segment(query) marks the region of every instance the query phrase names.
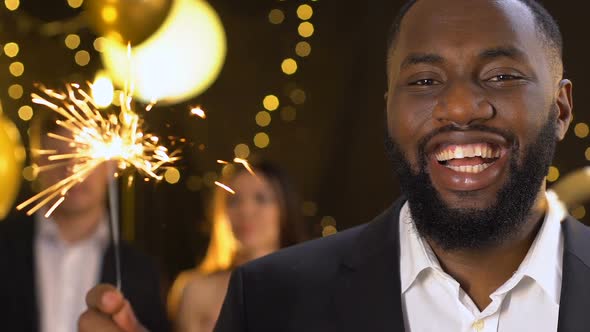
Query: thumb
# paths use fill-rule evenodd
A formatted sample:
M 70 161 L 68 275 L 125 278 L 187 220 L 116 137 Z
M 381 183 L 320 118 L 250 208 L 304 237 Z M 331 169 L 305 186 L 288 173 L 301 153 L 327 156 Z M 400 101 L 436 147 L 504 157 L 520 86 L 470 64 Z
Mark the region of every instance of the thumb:
M 143 326 L 139 323 L 133 310 L 128 300 L 124 300 L 124 303 L 120 310 L 112 315 L 113 320 L 123 331 L 128 332 L 147 332 Z

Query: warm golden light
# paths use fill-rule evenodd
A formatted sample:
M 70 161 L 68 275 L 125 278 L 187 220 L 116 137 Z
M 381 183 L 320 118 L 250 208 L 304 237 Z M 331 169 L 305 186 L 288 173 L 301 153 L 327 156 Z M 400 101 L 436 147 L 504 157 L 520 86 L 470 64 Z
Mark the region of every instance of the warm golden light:
M 269 14 L 268 17 L 270 23 L 275 24 L 280 24 L 284 21 L 285 17 L 284 13 L 282 10 L 278 9 L 272 9 Z
M 68 4 L 70 7 L 75 9 L 81 7 L 83 3 L 83 0 L 67 0 Z
M 69 190 L 82 181 L 101 164 L 111 161 L 119 169 L 136 168 L 147 180 L 154 179 L 160 180 L 164 177 L 159 173 L 161 168 L 179 159 L 176 155 L 179 151 L 169 153 L 168 149 L 158 143 L 158 138 L 142 131 L 141 120 L 132 107 L 133 101 L 127 91 L 122 97 L 119 114 L 103 114 L 98 110 L 92 97 L 77 84 L 68 84 L 64 93 L 39 86 L 45 97 L 36 93 L 32 94 L 32 102 L 46 107 L 60 115 L 61 119 L 56 121 L 57 125 L 68 131 L 69 135 L 58 135 L 51 132 L 46 135 L 50 138 L 70 143 L 73 152 L 59 155 L 54 151 L 45 151 L 51 164 L 39 169 L 39 173 L 45 169 L 69 165 L 73 161 L 71 174 L 16 207 L 20 210 L 34 204 L 26 213 L 31 215 L 47 204 L 53 204 L 49 210 L 51 212 L 62 202 Z
M 576 136 L 580 138 L 587 138 L 590 133 L 590 129 L 587 123 L 579 123 L 575 126 L 574 131 Z
M 199 106 L 194 106 L 196 107 L 192 107 L 190 111 L 191 114 L 199 117 L 203 119 L 206 119 L 206 115 L 203 109 Z
M 233 189 L 228 186 L 217 181 L 213 182 L 219 187 L 223 189 L 232 194 L 235 194 L 235 191 Z
M 74 34 L 71 34 L 67 35 L 64 41 L 67 48 L 73 50 L 79 47 L 81 42 L 80 38 L 78 35 Z
M 14 76 L 16 77 L 20 77 L 24 72 L 24 67 L 23 63 L 19 62 L 14 62 L 10 64 L 9 69 L 10 73 Z
M 549 169 L 547 177 L 547 181 L 552 182 L 554 182 L 558 180 L 560 175 L 558 168 L 551 166 Z
M 18 84 L 14 84 L 9 87 L 8 92 L 9 97 L 16 100 L 16 99 L 20 99 L 23 95 L 24 91 L 22 86 Z
M 218 76 L 224 62 L 226 51 L 226 41 L 224 29 L 218 15 L 206 1 L 184 0 L 175 0 L 166 19 L 160 28 L 150 37 L 132 49 L 133 64 L 130 68 L 127 58 L 127 47 L 115 40 L 106 37 L 101 55 L 106 69 L 116 85 L 122 86 L 131 73 L 131 82 L 135 87 L 135 97 L 146 103 L 156 99 L 161 104 L 178 103 L 192 98 L 206 90 Z
M 99 72 L 96 76 L 94 81 L 91 86 L 92 96 L 94 100 L 96 105 L 100 108 L 105 108 L 111 105 L 113 101 L 114 97 L 114 89 L 113 84 L 109 77 L 103 72 Z
M 5 5 L 8 10 L 13 11 L 17 10 L 18 9 L 20 5 L 20 1 L 18 0 L 5 0 Z
M 286 122 L 294 121 L 296 118 L 296 109 L 292 106 L 287 106 L 283 108 L 282 107 L 280 114 L 282 120 Z
M 285 74 L 290 75 L 294 74 L 297 70 L 297 65 L 296 61 L 291 58 L 288 58 L 284 60 L 281 65 L 282 70 Z
M 175 184 L 179 182 L 180 178 L 180 172 L 175 168 L 168 168 L 165 172 L 164 174 L 164 178 L 167 183 L 171 184 Z
M 335 227 L 336 225 L 336 221 L 334 217 L 330 216 L 326 216 L 322 218 L 320 223 L 322 227 L 333 226 Z
M 588 148 L 587 148 L 585 152 L 585 156 L 588 161 L 590 161 L 590 147 Z
M 337 231 L 336 227 L 329 225 L 331 226 L 327 226 L 322 229 L 322 236 L 324 237 L 332 235 L 336 233 L 337 233 Z
M 299 35 L 306 38 L 312 36 L 314 32 L 314 27 L 312 23 L 308 22 L 303 22 L 299 25 L 298 30 Z
M 255 145 L 259 148 L 267 148 L 270 143 L 270 138 L 267 133 L 261 132 L 255 135 L 253 140 Z
M 104 46 L 106 38 L 104 37 L 99 37 L 94 40 L 93 45 L 94 48 L 97 52 L 102 53 L 104 50 Z
M 584 218 L 586 215 L 586 210 L 584 206 L 580 206 L 576 208 L 575 208 L 571 211 L 571 215 L 575 218 L 579 220 Z
M 239 158 L 246 159 L 249 157 L 250 153 L 250 149 L 248 145 L 242 143 L 235 146 L 234 151 L 235 156 Z
M 4 45 L 4 52 L 7 56 L 12 58 L 17 56 L 19 52 L 19 46 L 18 44 L 13 42 L 10 42 Z
M 19 118 L 23 120 L 24 121 L 28 121 L 32 119 L 33 115 L 33 110 L 30 106 L 26 105 L 19 108 L 18 113 Z
M 297 16 L 302 20 L 308 20 L 312 17 L 313 13 L 313 11 L 312 7 L 306 4 L 302 4 L 304 5 L 300 5 L 297 9 Z
M 90 53 L 84 50 L 79 50 L 81 51 L 76 52 L 75 57 L 75 62 L 80 66 L 87 66 L 90 61 Z
M 259 112 L 258 112 L 255 119 L 258 126 L 263 127 L 264 127 L 268 126 L 271 122 L 271 114 L 265 111 L 261 111 Z
M 273 111 L 277 109 L 279 106 L 279 99 L 274 95 L 267 95 L 263 100 L 263 105 L 265 109 L 269 111 Z
M 311 46 L 308 42 L 304 41 L 300 41 L 302 42 L 298 42 L 296 45 L 295 51 L 298 56 L 302 57 L 306 57 L 310 55 L 311 51 Z
M 22 175 L 25 180 L 29 181 L 33 181 L 36 179 L 38 171 L 36 165 L 32 165 L 24 168 L 23 167 Z
M 115 22 L 116 21 L 118 17 L 118 13 L 115 7 L 108 5 L 102 8 L 101 15 L 103 19 L 107 24 L 111 24 Z

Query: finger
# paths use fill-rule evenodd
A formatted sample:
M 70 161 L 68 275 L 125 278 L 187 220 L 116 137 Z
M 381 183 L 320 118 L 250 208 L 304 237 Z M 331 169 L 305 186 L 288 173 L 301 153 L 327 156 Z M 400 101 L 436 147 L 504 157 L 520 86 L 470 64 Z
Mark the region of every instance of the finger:
M 143 330 L 143 329 L 137 319 L 129 302 L 126 299 L 122 309 L 112 316 L 112 318 L 117 324 L 121 328 L 127 332 L 132 332 L 139 331 Z
M 111 315 L 115 314 L 121 310 L 125 304 L 125 300 L 123 296 L 116 288 L 111 285 L 107 284 L 100 284 L 91 289 L 87 294 L 86 298 L 86 302 L 89 309 L 93 309 L 106 314 Z
M 119 328 L 118 328 L 110 317 L 100 313 L 94 310 L 89 309 L 83 313 L 80 317 L 78 321 L 78 332 L 94 332 L 98 331 L 105 332 L 124 332 Z

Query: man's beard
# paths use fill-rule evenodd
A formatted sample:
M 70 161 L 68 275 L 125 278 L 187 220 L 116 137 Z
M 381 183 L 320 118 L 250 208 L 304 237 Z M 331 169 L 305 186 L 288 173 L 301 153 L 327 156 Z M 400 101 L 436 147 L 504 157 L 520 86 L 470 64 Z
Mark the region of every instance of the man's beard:
M 536 199 L 554 155 L 556 143 L 555 135 L 556 121 L 551 116 L 534 141 L 526 148 L 521 158 L 518 153 L 519 149 L 515 136 L 510 133 L 480 125 L 470 126 L 471 130 L 492 132 L 503 136 L 507 141 L 512 143 L 509 178 L 497 194 L 496 200 L 491 206 L 482 209 L 468 208 L 451 208 L 443 201 L 433 185 L 429 175 L 426 170 L 427 164 L 425 149 L 427 141 L 438 133 L 459 130 L 453 126 L 443 127 L 422 140 L 419 144 L 419 173 L 413 172 L 409 162 L 400 149 L 387 132 L 386 149 L 398 176 L 402 192 L 408 200 L 413 221 L 420 235 L 434 242 L 444 250 L 475 249 L 487 248 L 500 244 L 520 231 Z

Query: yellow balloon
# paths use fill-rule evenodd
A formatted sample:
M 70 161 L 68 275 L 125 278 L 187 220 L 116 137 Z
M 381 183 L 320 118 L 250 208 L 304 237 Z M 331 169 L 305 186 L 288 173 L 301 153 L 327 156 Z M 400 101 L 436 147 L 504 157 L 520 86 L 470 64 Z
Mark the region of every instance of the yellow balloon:
M 18 130 L 13 123 L 0 115 L 0 205 L 0 220 L 4 218 L 10 211 L 20 188 L 22 167 L 25 156 L 25 151 L 21 143 L 20 136 Z
M 105 68 L 117 86 L 123 86 L 127 80 L 133 83 L 135 98 L 145 102 L 157 101 L 162 104 L 178 103 L 189 99 L 201 93 L 211 85 L 221 70 L 226 55 L 226 37 L 221 21 L 212 7 L 205 0 L 174 0 L 169 15 L 158 31 L 143 43 L 132 49 L 130 62 L 127 46 L 107 37 L 105 42 L 102 57 Z
M 116 39 L 120 42 L 125 44 L 129 42 L 133 45 L 137 45 L 149 38 L 162 25 L 169 13 L 173 0 L 87 0 L 84 2 L 86 19 L 91 27 L 100 35 Z

